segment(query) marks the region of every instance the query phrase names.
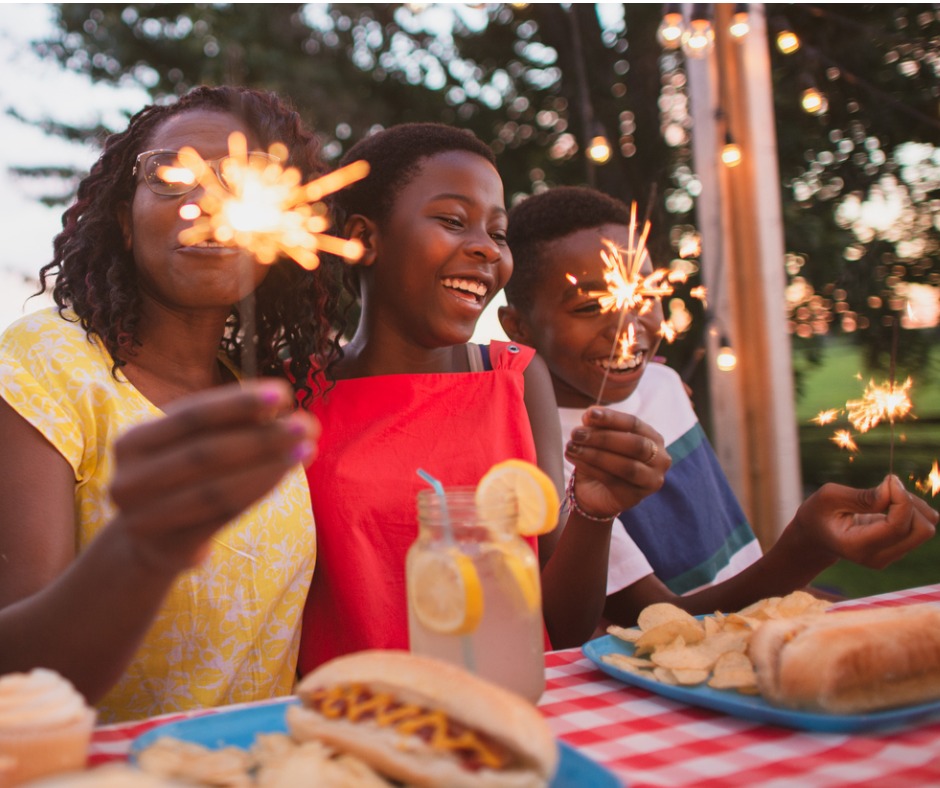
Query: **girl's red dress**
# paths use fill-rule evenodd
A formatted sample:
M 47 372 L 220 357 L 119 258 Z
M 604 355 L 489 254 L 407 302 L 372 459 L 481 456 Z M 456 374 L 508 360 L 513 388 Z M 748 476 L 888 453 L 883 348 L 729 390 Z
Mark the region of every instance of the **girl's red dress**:
M 465 373 L 389 375 L 340 380 L 324 395 L 316 398 L 310 409 L 323 425 L 316 459 L 307 470 L 317 530 L 318 550 L 316 570 L 304 612 L 299 668 L 302 675 L 332 657 L 369 648 L 408 648 L 407 605 L 405 585 L 405 556 L 417 534 L 416 495 L 428 486 L 416 473 L 420 467 L 447 486 L 475 485 L 493 464 L 512 457 L 536 462 L 535 448 L 524 400 L 523 372 L 535 353 L 531 348 L 507 342 L 492 342 L 489 348 L 492 370 Z

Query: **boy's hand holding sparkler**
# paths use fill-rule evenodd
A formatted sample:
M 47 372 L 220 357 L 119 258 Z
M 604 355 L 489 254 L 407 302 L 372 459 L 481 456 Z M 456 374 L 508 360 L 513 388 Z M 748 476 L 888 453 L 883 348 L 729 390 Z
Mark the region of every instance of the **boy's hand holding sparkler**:
M 662 487 L 665 475 L 671 464 L 662 436 L 654 429 L 633 415 L 598 406 L 587 409 L 582 418 L 583 426 L 573 430 L 564 455 L 574 466 L 568 489 L 569 507 L 592 519 L 609 519 L 632 507 Z
M 901 481 L 896 476 L 888 475 L 876 488 L 858 489 L 832 483 L 823 486 L 800 506 L 790 526 L 781 537 L 780 544 L 801 552 L 803 559 L 815 553 L 830 564 L 841 558 L 876 569 L 884 568 L 935 535 L 939 514 L 918 497 L 907 492 Z

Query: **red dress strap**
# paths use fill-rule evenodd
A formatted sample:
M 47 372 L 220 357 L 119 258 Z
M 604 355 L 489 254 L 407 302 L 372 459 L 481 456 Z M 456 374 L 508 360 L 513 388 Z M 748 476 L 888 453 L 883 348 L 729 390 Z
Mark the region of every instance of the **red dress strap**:
M 507 369 L 524 370 L 531 361 L 536 351 L 530 347 L 519 343 L 497 340 L 492 340 L 489 345 L 489 353 L 491 368 L 495 370 L 500 369 Z

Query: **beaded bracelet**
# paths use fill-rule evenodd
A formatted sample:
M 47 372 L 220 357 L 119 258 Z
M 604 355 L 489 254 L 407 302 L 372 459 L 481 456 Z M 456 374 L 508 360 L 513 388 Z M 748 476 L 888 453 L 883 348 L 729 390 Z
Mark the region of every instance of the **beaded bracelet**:
M 604 523 L 610 523 L 617 515 L 601 516 L 591 514 L 584 510 L 578 503 L 576 498 L 574 489 L 575 479 L 575 472 L 572 471 L 566 490 L 566 502 L 570 510 L 573 511 L 585 519 L 593 522 Z

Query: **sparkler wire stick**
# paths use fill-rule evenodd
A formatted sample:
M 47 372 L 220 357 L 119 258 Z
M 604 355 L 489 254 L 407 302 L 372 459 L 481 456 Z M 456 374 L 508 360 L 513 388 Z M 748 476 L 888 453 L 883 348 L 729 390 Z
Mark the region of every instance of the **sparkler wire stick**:
M 257 377 L 257 360 L 258 340 L 256 326 L 256 318 L 253 269 L 254 265 L 254 258 L 244 251 L 240 253 L 238 261 L 241 298 L 239 304 L 240 323 L 243 335 L 243 341 L 240 362 L 243 379 L 252 379 Z
M 898 344 L 898 334 L 899 314 L 895 312 L 892 328 L 892 342 L 890 358 L 889 379 L 891 391 L 893 392 L 895 388 L 896 359 Z M 894 453 L 895 443 L 895 421 L 893 413 L 890 416 L 889 470 L 889 474 L 893 474 Z

